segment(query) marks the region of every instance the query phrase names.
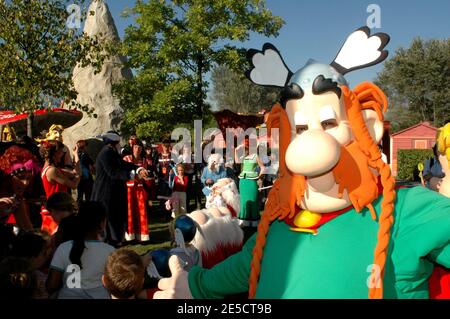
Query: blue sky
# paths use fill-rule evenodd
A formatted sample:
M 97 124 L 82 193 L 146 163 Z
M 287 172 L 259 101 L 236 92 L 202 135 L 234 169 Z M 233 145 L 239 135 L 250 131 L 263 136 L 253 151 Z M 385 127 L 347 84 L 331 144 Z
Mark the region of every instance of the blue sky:
M 425 1 L 417 0 L 374 0 L 370 1 L 358 0 L 323 0 L 311 1 L 289 0 L 266 0 L 266 5 L 274 14 L 282 17 L 286 21 L 277 38 L 268 38 L 256 34 L 252 34 L 249 41 L 242 43 L 242 47 L 260 49 L 265 42 L 270 42 L 278 48 L 290 69 L 294 72 L 303 66 L 309 58 L 326 63 L 331 62 L 349 33 L 366 24 L 367 19 L 371 13 L 366 12 L 368 5 L 373 3 L 379 5 L 381 9 L 381 29 L 372 29 L 372 33 L 379 32 L 388 33 L 391 37 L 391 41 L 386 48 L 390 53 L 390 57 L 398 47 L 408 47 L 414 37 L 419 36 L 426 39 L 434 38 L 443 39 L 450 37 L 450 0 L 429 0 Z M 124 29 L 134 20 L 121 17 L 121 12 L 127 7 L 133 7 L 134 0 L 106 0 L 114 17 L 120 36 L 123 37 Z M 382 65 L 352 72 L 345 76 L 352 87 L 362 81 L 373 80 L 381 69 Z

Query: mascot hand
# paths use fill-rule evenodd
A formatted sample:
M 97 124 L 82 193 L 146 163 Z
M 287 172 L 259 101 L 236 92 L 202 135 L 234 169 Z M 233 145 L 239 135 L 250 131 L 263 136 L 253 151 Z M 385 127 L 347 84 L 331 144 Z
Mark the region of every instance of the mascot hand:
M 192 299 L 193 297 L 190 291 L 188 281 L 188 272 L 184 271 L 181 263 L 184 263 L 176 256 L 174 255 L 169 258 L 169 268 L 173 277 L 161 279 L 158 283 L 158 287 L 161 291 L 156 292 L 154 295 L 154 299 Z

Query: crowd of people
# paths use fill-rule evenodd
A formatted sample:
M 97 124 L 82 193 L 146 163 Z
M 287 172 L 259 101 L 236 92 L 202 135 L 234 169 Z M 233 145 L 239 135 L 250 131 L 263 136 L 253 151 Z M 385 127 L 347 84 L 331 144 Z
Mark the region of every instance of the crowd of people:
M 143 289 L 144 271 L 149 265 L 151 257 L 142 257 L 124 246 L 150 242 L 149 219 L 158 216 L 166 221 L 173 220 L 172 239 L 175 245 L 171 252 L 186 260 L 188 267 L 201 263 L 200 253 L 189 242 L 194 238 L 192 219 L 185 214 L 207 207 L 218 207 L 225 204 L 211 205 L 218 198 L 219 188 L 216 184 L 220 180 L 241 189 L 240 207 L 230 207 L 233 218 L 238 218 L 242 226 L 256 227 L 265 192 L 257 189 L 268 185 L 266 181 L 273 181 L 274 176 L 265 179 L 265 166 L 256 154 L 249 154 L 249 139 L 236 149 L 235 162 L 231 165 L 225 165 L 225 157 L 218 152 L 204 157 L 203 163 L 193 163 L 194 158 L 185 146 L 175 157 L 168 140 L 156 146 L 143 142 L 132 134 L 124 148 L 120 144 L 121 136 L 112 130 L 100 136 L 104 146 L 94 159 L 88 152 L 89 141 L 79 139 L 71 152 L 62 139 L 63 126 L 52 125 L 45 137 L 34 143 L 28 139 L 3 143 L 0 157 L 0 297 L 47 298 L 129 298 L 139 295 L 144 298 L 149 297 Z M 180 237 L 180 229 L 189 224 L 191 233 Z M 203 144 L 203 148 L 214 141 L 206 140 Z M 76 278 L 77 270 L 82 276 Z
M 71 153 L 62 140 L 62 126 L 53 125 L 44 139 L 38 140 L 39 147 L 26 139 L 2 144 L 0 162 L 0 297 L 83 299 L 128 298 L 151 298 L 156 289 L 156 281 L 149 285 L 144 284 L 145 279 L 158 280 L 168 273 L 168 259 L 170 255 L 177 255 L 187 270 L 195 265 L 210 267 L 218 261 L 203 259 L 198 247 L 191 244 L 202 220 L 224 215 L 222 209 L 227 210 L 231 218 L 236 219 L 241 227 L 256 227 L 269 189 L 277 176 L 273 169 L 272 156 L 267 150 L 251 153 L 249 138 L 244 139 L 243 144 L 235 149 L 234 161 L 227 162 L 222 152 L 213 152 L 200 163 L 192 163 L 193 159 L 184 147 L 179 154 L 174 153 L 169 142 L 165 141 L 158 147 L 140 141 L 136 136 L 131 136 L 125 148 L 120 146 L 120 134 L 111 131 L 101 136 L 104 146 L 94 160 L 88 153 L 88 141 L 79 140 Z M 171 239 L 174 245 L 171 250 L 140 256 L 127 246 L 134 244 L 150 242 L 149 221 L 155 214 L 167 221 L 171 220 Z M 423 173 L 424 186 L 437 191 L 447 183 L 442 165 L 447 162 L 438 160 L 443 151 L 437 148 L 445 142 L 450 128 L 447 124 L 441 131 L 434 149 L 435 157 L 426 161 Z M 240 196 L 237 207 L 224 202 L 225 189 Z M 208 140 L 203 143 L 204 148 L 214 140 Z M 239 241 L 236 247 L 243 247 Z

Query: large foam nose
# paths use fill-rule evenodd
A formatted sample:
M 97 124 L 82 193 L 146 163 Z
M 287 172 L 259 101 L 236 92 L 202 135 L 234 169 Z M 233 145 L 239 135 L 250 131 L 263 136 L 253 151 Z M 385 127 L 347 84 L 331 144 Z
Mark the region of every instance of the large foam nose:
M 308 130 L 295 138 L 288 147 L 286 154 L 286 164 L 289 170 L 294 173 L 306 176 L 316 176 L 327 172 L 333 168 L 337 163 L 340 157 L 340 144 L 331 135 L 319 130 Z

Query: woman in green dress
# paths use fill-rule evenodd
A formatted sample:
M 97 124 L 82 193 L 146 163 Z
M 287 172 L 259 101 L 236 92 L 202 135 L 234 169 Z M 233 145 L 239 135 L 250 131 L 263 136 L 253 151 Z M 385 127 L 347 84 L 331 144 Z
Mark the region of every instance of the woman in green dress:
M 257 227 L 260 217 L 258 198 L 258 180 L 262 175 L 264 171 L 264 166 L 261 162 L 256 153 L 249 153 L 249 141 L 246 137 L 244 144 L 245 153 L 243 159 L 242 169 L 239 178 L 240 208 L 239 217 L 239 224 L 244 227 Z M 242 160 L 238 160 L 238 162 L 242 162 Z M 236 156 L 237 160 L 238 156 Z

